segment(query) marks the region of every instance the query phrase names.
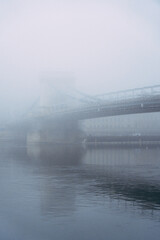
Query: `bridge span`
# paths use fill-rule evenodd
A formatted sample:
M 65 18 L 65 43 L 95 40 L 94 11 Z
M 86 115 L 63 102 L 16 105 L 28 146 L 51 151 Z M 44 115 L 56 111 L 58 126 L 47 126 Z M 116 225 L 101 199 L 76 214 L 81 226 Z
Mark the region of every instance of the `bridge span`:
M 84 98 L 81 104 L 74 106 L 69 106 L 55 105 L 52 107 L 45 109 L 45 113 L 39 111 L 35 112 L 35 116 L 45 118 L 69 118 L 77 120 L 81 120 L 102 117 L 109 116 L 124 115 L 141 113 L 158 112 L 160 111 L 160 84 L 155 86 L 145 87 L 143 88 L 131 89 L 123 91 L 109 93 L 101 95 L 92 96 L 90 102 L 84 102 Z
M 67 106 L 67 101 L 54 104 L 50 104 L 50 107 L 45 106 L 44 108 L 35 106 L 21 120 L 10 125 L 9 127 L 12 138 L 22 139 L 28 142 L 69 142 L 71 143 L 83 138 L 81 138 L 81 130 L 79 127 L 79 120 L 83 120 L 97 118 L 121 115 L 136 114 L 141 113 L 160 112 L 160 85 L 148 87 L 128 90 L 110 93 L 101 95 L 91 96 L 91 97 L 86 94 L 82 94 L 79 92 L 75 94 L 73 91 L 67 92 L 67 97 L 71 98 L 73 102 L 76 101 L 76 104 L 71 104 L 71 100 Z M 64 99 L 68 99 L 65 96 Z M 75 97 L 78 95 L 78 98 Z

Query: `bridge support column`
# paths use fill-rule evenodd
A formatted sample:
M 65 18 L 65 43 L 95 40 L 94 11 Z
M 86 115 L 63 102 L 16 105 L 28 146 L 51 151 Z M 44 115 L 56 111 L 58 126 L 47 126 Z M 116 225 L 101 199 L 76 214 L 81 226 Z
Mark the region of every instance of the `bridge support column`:
M 65 143 L 67 144 L 72 143 L 76 143 L 80 142 L 80 130 L 78 125 L 78 121 L 69 119 L 57 119 L 55 120 L 40 120 L 36 122 L 33 123 L 31 129 L 28 131 L 27 136 L 27 143 Z

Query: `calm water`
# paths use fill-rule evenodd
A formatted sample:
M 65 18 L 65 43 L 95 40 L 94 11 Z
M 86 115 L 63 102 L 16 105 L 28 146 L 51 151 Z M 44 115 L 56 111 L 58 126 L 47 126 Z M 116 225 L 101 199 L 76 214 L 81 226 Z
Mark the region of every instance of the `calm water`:
M 89 148 L 89 149 L 72 146 L 47 146 L 49 145 L 21 147 L 1 144 L 0 151 L 0 239 L 5 240 L 59 240 L 63 239 L 68 240 L 74 239 L 79 240 L 97 240 L 116 239 L 139 240 L 145 239 L 159 240 L 160 232 L 160 149 L 156 148 L 147 149 L 141 148 Z

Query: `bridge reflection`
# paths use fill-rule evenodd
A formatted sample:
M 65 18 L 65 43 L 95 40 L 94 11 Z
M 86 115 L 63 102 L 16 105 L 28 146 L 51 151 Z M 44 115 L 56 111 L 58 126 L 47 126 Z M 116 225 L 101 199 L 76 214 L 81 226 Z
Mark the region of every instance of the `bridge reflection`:
M 114 198 L 116 194 L 116 196 L 120 198 L 128 201 L 132 201 L 136 202 L 140 204 L 146 208 L 153 208 L 160 207 L 160 178 L 159 174 L 160 164 L 159 159 L 160 149 L 150 148 L 152 149 L 138 148 L 109 148 L 107 149 L 99 148 L 97 149 L 93 148 L 88 150 L 82 162 L 87 166 L 87 169 L 91 169 L 92 174 L 97 181 L 96 186 L 98 192 L 105 194 L 106 193 Z
M 60 165 L 78 165 L 80 164 L 83 153 L 83 151 L 82 147 L 76 144 L 75 145 L 65 144 L 50 144 L 46 143 L 48 144 L 31 144 L 27 145 L 27 154 L 31 160 L 35 162 L 39 165 L 44 165 L 45 167 L 49 166 Z
M 102 148 L 94 149 L 96 148 L 88 149 L 75 149 L 68 146 L 59 146 L 57 150 L 54 148 L 49 152 L 49 146 L 39 146 L 39 150 L 32 146 L 28 146 L 28 153 L 32 160 L 34 159 L 41 160 L 36 162 L 38 166 L 41 165 L 45 166 L 45 172 L 42 174 L 53 176 L 59 181 L 59 189 L 58 194 L 62 193 L 63 197 L 62 203 L 70 204 L 64 199 L 74 198 L 81 193 L 75 189 L 80 186 L 84 188 L 82 191 L 86 191 L 94 198 L 99 195 L 111 200 L 117 199 L 119 206 L 125 202 L 134 204 L 133 206 L 138 205 L 143 210 L 151 210 L 152 214 L 154 209 L 160 209 L 160 179 L 159 174 L 160 164 L 159 159 L 160 149 L 150 148 L 152 149 L 145 149 L 125 148 L 121 149 L 117 148 L 107 149 Z M 54 190 L 55 183 L 50 180 L 45 183 L 47 190 L 49 186 L 49 190 L 48 194 L 53 200 L 48 202 L 48 196 L 42 199 L 45 200 L 53 206 L 47 207 L 48 211 L 53 210 L 56 203 L 58 195 L 55 199 L 56 192 Z M 59 168 L 58 175 L 55 169 L 57 163 L 61 164 L 65 167 L 66 163 L 71 164 L 69 168 L 63 169 Z M 46 204 L 43 202 L 43 208 Z M 74 170 L 72 166 L 76 166 Z M 66 206 L 67 210 L 70 206 Z M 66 192 L 66 185 L 68 190 Z
M 31 169 L 30 173 L 31 178 L 35 177 L 39 179 L 39 188 L 41 204 L 41 210 L 43 215 L 48 215 L 59 216 L 73 213 L 82 204 L 96 206 L 103 204 L 106 212 L 110 207 L 120 211 L 128 211 L 129 213 L 144 214 L 149 217 L 156 218 L 159 222 L 160 218 L 160 175 L 159 177 L 160 164 L 159 160 L 160 152 L 160 148 L 122 148 L 94 148 L 86 149 L 78 146 L 58 145 L 38 144 L 40 145 L 28 145 L 27 148 L 13 148 L 14 152 L 10 150 L 10 155 L 17 165 L 23 168 Z M 8 155 L 7 151 L 4 155 Z

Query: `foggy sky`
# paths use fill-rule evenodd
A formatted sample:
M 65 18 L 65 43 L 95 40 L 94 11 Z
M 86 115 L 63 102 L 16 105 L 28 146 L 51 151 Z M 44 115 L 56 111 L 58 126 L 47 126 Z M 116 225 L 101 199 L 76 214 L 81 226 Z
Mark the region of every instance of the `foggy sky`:
M 65 0 L 0 0 L 0 103 L 1 109 L 12 109 L 13 105 L 20 106 L 22 102 L 33 101 L 39 94 L 39 87 L 38 82 L 43 72 L 58 71 L 70 71 L 75 74 L 77 87 L 82 91 L 89 93 L 94 94 L 123 89 L 159 84 L 160 74 L 160 70 L 159 66 L 160 60 L 160 2 L 155 0 L 114 0 L 110 1 L 104 0 Z

